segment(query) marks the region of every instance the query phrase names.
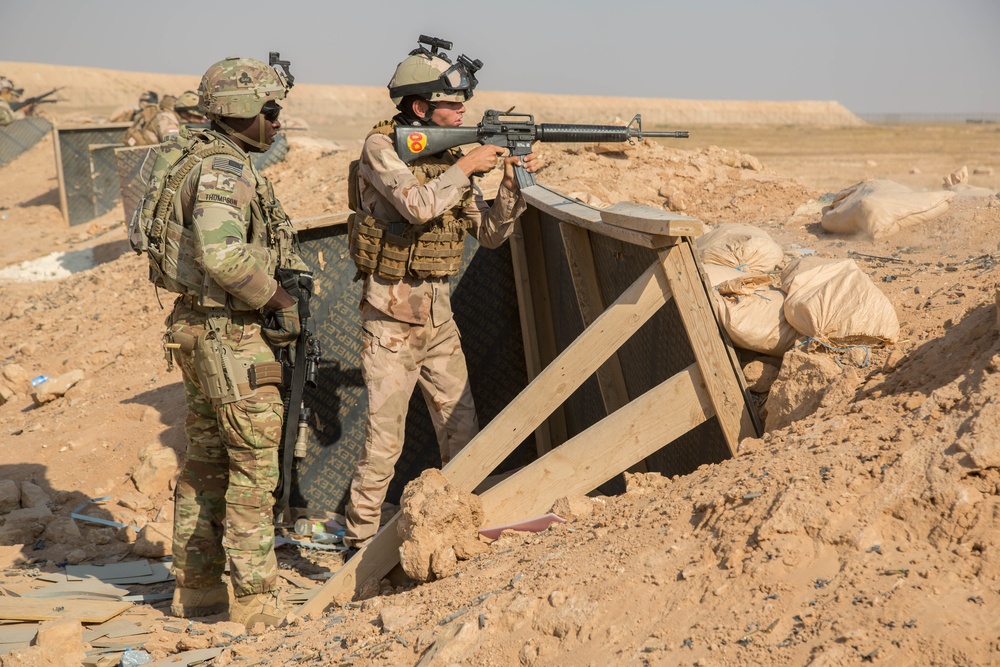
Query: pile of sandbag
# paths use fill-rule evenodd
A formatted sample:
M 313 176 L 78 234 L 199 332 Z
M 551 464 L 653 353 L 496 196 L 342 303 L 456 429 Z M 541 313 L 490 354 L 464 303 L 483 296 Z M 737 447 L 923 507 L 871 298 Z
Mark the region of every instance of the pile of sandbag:
M 725 224 L 697 240 L 696 246 L 709 280 L 712 284 L 722 324 L 736 347 L 779 358 L 799 342 L 811 339 L 829 347 L 838 348 L 860 345 L 877 346 L 894 343 L 899 333 L 898 319 L 892 305 L 866 274 L 850 259 L 798 258 L 785 266 L 776 282 L 772 276 L 784 258 L 783 250 L 762 230 L 741 224 Z
M 874 239 L 888 237 L 910 226 L 937 218 L 948 210 L 955 193 L 948 191 L 916 192 L 906 186 L 888 180 L 868 179 L 843 190 L 836 195 L 832 203 L 823 208 L 820 223 L 824 230 L 832 233 L 865 234 Z

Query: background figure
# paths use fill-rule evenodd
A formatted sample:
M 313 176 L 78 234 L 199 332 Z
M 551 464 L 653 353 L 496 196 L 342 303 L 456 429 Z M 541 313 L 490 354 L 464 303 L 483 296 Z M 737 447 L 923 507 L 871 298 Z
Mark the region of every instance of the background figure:
M 25 114 L 23 110 L 13 111 L 9 104 L 18 100 L 23 92 L 23 89 L 17 89 L 12 81 L 5 77 L 0 76 L 0 126 L 5 126 L 16 120 L 24 118 Z
M 382 504 L 403 446 L 407 408 L 415 384 L 421 388 L 435 428 L 442 462 L 447 463 L 479 430 L 461 339 L 451 311 L 449 278 L 460 266 L 466 234 L 472 234 L 484 247 L 495 248 L 511 235 L 516 218 L 527 208 L 513 177 L 514 157 L 504 161 L 505 174 L 492 208 L 488 206 L 471 178 L 496 168 L 504 149 L 481 145 L 465 156 L 457 149 L 419 159 L 408 165 L 397 157 L 392 138 L 395 127 L 430 125 L 456 127 L 462 124 L 466 101 L 472 96 L 480 63 L 462 56 L 455 65 L 439 48 L 451 49 L 451 42 L 421 37 L 421 45 L 399 64 L 388 87 L 399 114 L 376 125 L 366 139 L 351 183 L 353 213 L 350 237 L 351 255 L 363 279 L 362 310 L 362 371 L 368 394 L 369 408 L 365 444 L 353 476 L 346 514 L 345 542 L 354 549 L 365 545 L 378 530 Z M 535 157 L 529 154 L 523 163 L 532 172 L 535 168 Z
M 285 614 L 276 592 L 277 561 L 274 553 L 273 494 L 278 482 L 283 406 L 278 387 L 282 377 L 273 349 L 295 340 L 299 330 L 297 302 L 274 279 L 276 267 L 306 268 L 298 256 L 294 232 L 268 180 L 255 169 L 248 153 L 266 151 L 280 128 L 278 100 L 285 98 L 289 86 L 283 75 L 258 60 L 230 58 L 216 63 L 204 74 L 198 94 L 211 122 L 211 129 L 179 135 L 174 142 L 191 151 L 179 160 L 180 150 L 165 150 L 158 160 L 174 153 L 176 162 L 165 171 L 164 178 L 179 179 L 168 210 L 176 213 L 164 222 L 186 245 L 178 254 L 176 264 L 161 263 L 160 284 L 180 294 L 167 321 L 166 339 L 179 346 L 171 352 L 182 372 L 188 410 L 186 432 L 189 442 L 175 492 L 173 567 L 177 583 L 170 613 L 186 618 L 222 612 L 230 604 L 223 576 L 228 562 L 234 598 L 229 618 L 250 627 L 256 623 L 279 625 Z

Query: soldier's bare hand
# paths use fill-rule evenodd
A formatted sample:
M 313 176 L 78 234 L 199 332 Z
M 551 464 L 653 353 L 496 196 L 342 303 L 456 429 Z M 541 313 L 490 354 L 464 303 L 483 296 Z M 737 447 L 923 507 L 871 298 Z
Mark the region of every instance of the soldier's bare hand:
M 504 153 L 505 149 L 488 144 L 479 146 L 474 149 L 459 159 L 457 165 L 465 172 L 466 176 L 471 176 L 475 174 L 483 174 L 487 173 L 497 166 L 497 157 Z
M 504 177 L 501 184 L 509 190 L 514 190 L 516 182 L 514 172 L 514 166 L 522 166 L 530 173 L 535 172 L 540 167 L 540 163 L 537 157 L 534 153 L 528 153 L 530 154 L 518 157 L 509 157 L 504 159 Z

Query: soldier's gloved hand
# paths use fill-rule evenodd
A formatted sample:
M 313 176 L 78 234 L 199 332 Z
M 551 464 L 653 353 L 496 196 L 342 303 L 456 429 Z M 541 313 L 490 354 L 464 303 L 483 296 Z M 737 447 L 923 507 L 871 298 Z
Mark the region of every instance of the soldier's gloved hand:
M 297 299 L 292 305 L 277 309 L 266 311 L 262 333 L 271 344 L 277 347 L 284 347 L 295 341 L 299 336 L 301 329 L 300 319 L 298 309 Z

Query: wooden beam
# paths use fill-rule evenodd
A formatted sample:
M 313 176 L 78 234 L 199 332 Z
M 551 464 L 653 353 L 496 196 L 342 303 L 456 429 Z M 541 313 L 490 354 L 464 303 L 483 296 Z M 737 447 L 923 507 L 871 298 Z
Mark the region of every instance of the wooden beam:
M 598 280 L 591 241 L 588 230 L 565 223 L 559 223 L 564 249 L 584 327 L 588 326 L 604 311 L 605 307 Z M 616 351 L 597 371 L 597 379 L 606 415 L 609 415 L 628 403 L 629 396 L 623 370 Z M 647 472 L 645 461 L 638 461 L 629 472 Z
M 658 310 L 672 295 L 658 260 L 652 265 L 599 317 L 464 448 L 441 471 L 460 491 L 472 491 L 510 454 L 529 432 L 533 431 Z M 295 615 L 318 617 L 331 602 L 350 600 L 368 579 L 383 577 L 398 563 L 400 540 L 396 532 L 397 515 L 337 573 Z
M 676 243 L 676 237 L 665 236 L 633 231 L 602 222 L 600 210 L 577 201 L 568 199 L 563 195 L 540 184 L 525 189 L 521 192 L 530 206 L 558 220 L 599 233 L 604 236 L 646 248 L 659 249 Z
M 61 149 L 59 139 L 59 128 L 54 125 L 52 131 L 56 169 L 56 175 L 59 191 L 60 209 L 67 225 L 69 225 L 69 218 L 67 197 L 65 181 L 61 156 Z
M 338 213 L 326 214 L 304 218 L 296 218 L 291 221 L 294 228 L 298 231 L 302 231 L 331 226 L 346 225 L 351 212 L 340 212 Z
M 527 378 L 530 383 L 543 369 L 538 345 L 534 303 L 528 266 L 521 220 L 515 222 L 513 233 L 509 239 L 516 294 L 518 299 L 518 307 L 526 367 Z M 552 449 L 552 440 L 548 422 L 544 422 L 534 431 L 536 450 L 539 455 Z
M 696 363 L 665 381 L 513 475 L 485 491 L 481 496 L 486 518 L 485 525 L 497 525 L 538 516 L 549 511 L 554 501 L 561 497 L 587 493 L 707 420 L 714 414 L 710 396 Z
M 537 345 L 541 369 L 550 363 L 558 354 L 552 311 L 550 292 L 542 236 L 542 225 L 550 222 L 535 209 L 530 207 L 521 217 L 522 240 L 525 253 L 525 260 L 532 298 L 535 340 Z M 536 441 L 536 448 L 539 456 L 563 442 L 568 438 L 568 429 L 564 412 L 561 403 L 552 411 L 545 423 L 548 429 L 549 437 L 543 441 Z
M 738 366 L 733 368 L 719 331 L 719 326 L 699 271 L 694 259 L 691 244 L 686 242 L 660 252 L 661 268 L 673 294 L 692 349 L 709 391 L 730 455 L 734 456 L 741 438 L 757 436 L 746 399 L 736 376 L 743 374 Z
M 700 236 L 704 233 L 704 225 L 700 220 L 676 214 L 668 211 L 626 201 L 617 203 L 600 211 L 601 220 L 608 224 L 636 231 L 657 235 L 678 237 L 683 236 L 687 237 Z

